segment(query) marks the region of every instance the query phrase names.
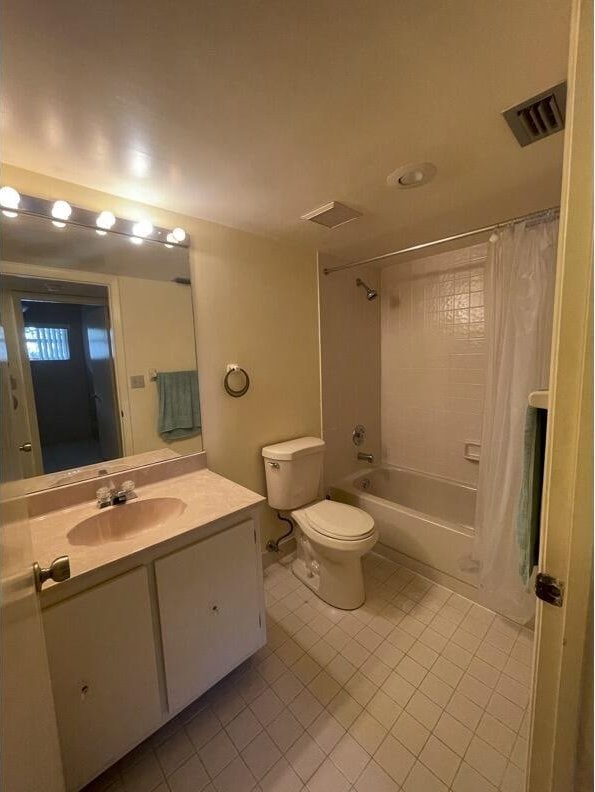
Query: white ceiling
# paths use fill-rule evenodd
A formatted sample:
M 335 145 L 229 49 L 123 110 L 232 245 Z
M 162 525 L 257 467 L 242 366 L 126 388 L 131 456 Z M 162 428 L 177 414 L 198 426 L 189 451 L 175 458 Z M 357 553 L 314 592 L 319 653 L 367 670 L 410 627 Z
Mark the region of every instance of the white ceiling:
M 188 0 L 102 0 L 94 3 L 65 0 L 21 0 L 3 4 L 3 159 L 11 164 L 126 197 L 252 231 L 310 245 L 345 258 L 356 258 L 470 228 L 558 203 L 563 134 L 521 149 L 499 113 L 504 109 L 565 79 L 570 0 Z M 402 191 L 386 186 L 386 176 L 402 163 L 421 160 L 434 161 L 439 172 L 430 186 Z M 362 210 L 364 216 L 332 231 L 300 220 L 302 214 L 333 199 Z

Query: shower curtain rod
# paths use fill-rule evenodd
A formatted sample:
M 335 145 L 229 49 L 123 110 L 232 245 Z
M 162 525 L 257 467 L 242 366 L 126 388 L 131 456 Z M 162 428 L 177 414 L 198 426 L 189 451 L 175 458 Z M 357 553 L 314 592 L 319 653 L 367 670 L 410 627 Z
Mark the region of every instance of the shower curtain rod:
M 560 206 L 554 206 L 546 209 L 540 210 L 493 224 L 453 235 L 436 240 L 419 244 L 382 254 L 369 258 L 330 267 L 324 267 L 323 272 L 326 276 L 336 271 L 348 269 L 358 266 L 375 262 L 406 253 L 413 252 L 445 243 L 491 231 L 504 227 L 512 223 L 530 219 L 534 219 L 552 212 L 559 210 Z

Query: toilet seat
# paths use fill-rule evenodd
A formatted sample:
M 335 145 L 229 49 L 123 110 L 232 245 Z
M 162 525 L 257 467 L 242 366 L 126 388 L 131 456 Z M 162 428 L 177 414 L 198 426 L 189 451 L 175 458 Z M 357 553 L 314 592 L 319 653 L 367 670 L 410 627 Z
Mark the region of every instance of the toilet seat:
M 374 521 L 371 516 L 359 508 L 330 500 L 324 500 L 302 509 L 302 512 L 306 519 L 311 530 L 330 538 L 345 541 L 356 541 L 364 539 L 372 535 L 374 531 Z

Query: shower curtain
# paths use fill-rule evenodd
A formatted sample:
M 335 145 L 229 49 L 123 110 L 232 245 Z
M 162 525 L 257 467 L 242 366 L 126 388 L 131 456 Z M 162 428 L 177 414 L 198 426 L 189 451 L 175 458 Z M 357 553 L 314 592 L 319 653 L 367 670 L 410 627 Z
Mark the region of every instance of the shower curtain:
M 524 587 L 519 572 L 519 552 L 516 536 L 516 516 L 522 476 L 524 424 L 529 392 L 548 387 L 550 347 L 551 342 L 558 219 L 550 215 L 539 222 L 522 222 L 504 228 L 490 239 L 486 272 L 488 313 L 488 344 L 487 373 L 476 518 L 476 531 L 473 554 L 478 563 L 480 584 L 485 604 L 519 622 L 527 622 L 535 613 L 535 594 Z

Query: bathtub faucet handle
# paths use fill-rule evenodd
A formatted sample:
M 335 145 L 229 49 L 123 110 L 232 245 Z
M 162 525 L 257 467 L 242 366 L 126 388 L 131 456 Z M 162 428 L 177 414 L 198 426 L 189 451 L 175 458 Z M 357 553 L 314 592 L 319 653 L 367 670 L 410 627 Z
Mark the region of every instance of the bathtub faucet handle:
M 352 434 L 352 440 L 355 446 L 360 446 L 364 443 L 366 434 L 366 430 L 364 426 L 359 424 L 354 427 Z
M 374 457 L 373 455 L 368 453 L 358 452 L 357 457 L 357 459 L 361 461 L 365 461 L 369 463 L 374 463 Z

